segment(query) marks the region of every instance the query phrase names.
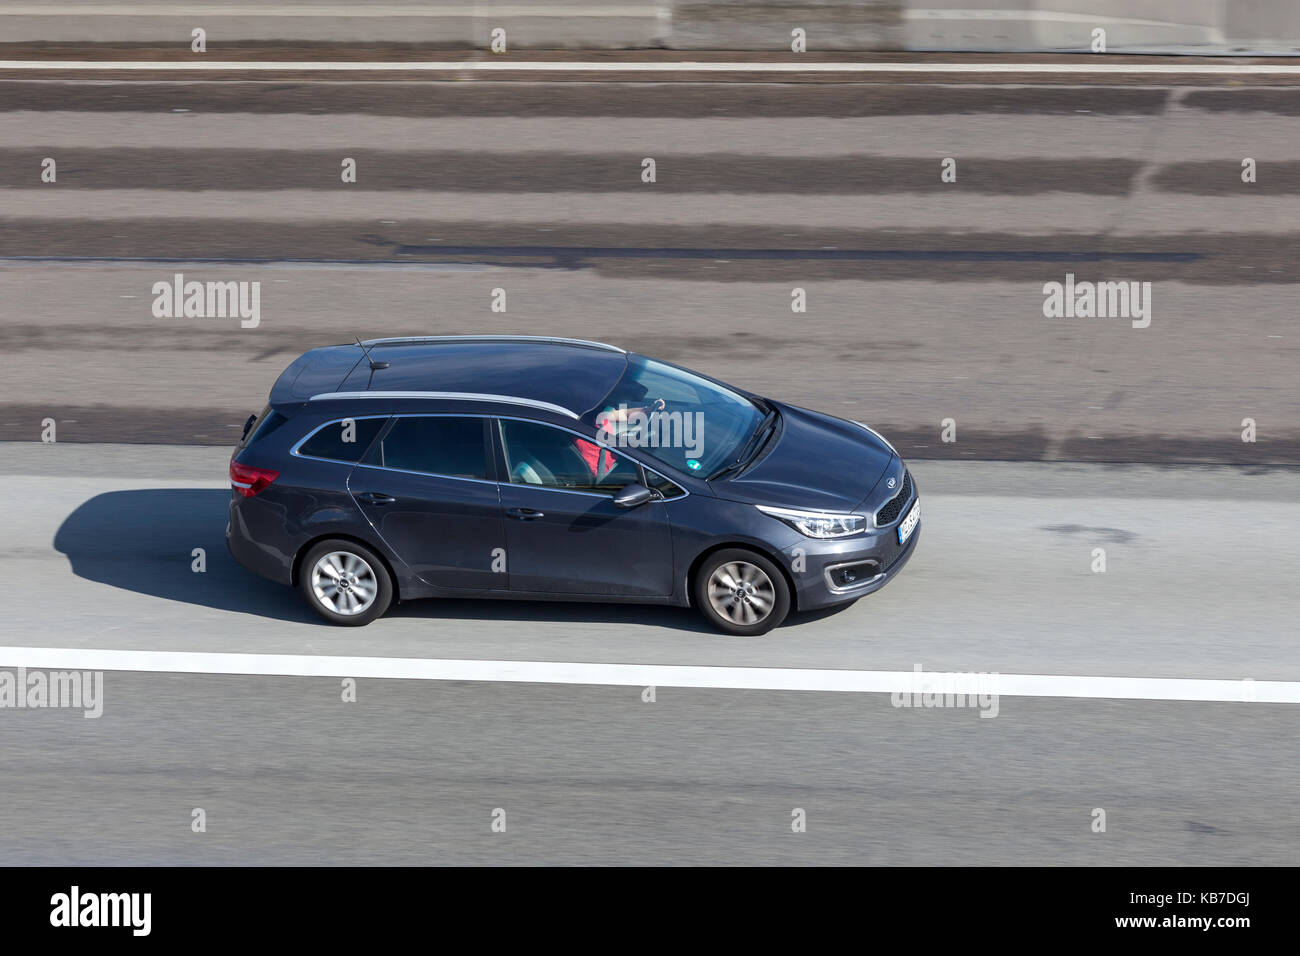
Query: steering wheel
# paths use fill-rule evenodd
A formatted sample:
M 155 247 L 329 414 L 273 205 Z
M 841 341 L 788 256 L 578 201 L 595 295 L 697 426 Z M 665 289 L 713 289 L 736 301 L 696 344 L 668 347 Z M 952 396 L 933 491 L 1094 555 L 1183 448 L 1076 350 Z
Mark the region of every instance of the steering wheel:
M 636 410 L 642 413 L 643 418 L 627 420 L 621 423 L 621 435 L 634 437 L 638 439 L 649 437 L 647 430 L 652 426 L 650 416 L 656 412 L 662 411 L 667 407 L 664 399 L 658 398 L 648 402 L 645 406 Z

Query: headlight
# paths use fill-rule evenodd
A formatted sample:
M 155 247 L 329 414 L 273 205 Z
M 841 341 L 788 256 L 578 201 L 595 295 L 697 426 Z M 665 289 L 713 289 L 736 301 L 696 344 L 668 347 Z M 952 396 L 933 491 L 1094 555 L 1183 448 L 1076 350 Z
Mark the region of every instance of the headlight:
M 806 536 L 816 538 L 836 538 L 861 533 L 867 526 L 867 517 L 862 515 L 841 513 L 798 511 L 758 505 L 759 510 L 786 523 Z

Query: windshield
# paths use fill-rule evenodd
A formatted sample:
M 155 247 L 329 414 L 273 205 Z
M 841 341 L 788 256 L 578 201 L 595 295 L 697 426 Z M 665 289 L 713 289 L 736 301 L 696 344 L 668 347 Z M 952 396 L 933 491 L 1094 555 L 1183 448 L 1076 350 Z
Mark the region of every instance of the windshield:
M 744 396 L 687 371 L 639 356 L 630 356 L 627 371 L 600 405 L 584 420 L 598 429 L 600 439 L 610 446 L 638 448 L 660 462 L 687 473 L 707 476 L 736 459 L 764 417 L 764 412 Z

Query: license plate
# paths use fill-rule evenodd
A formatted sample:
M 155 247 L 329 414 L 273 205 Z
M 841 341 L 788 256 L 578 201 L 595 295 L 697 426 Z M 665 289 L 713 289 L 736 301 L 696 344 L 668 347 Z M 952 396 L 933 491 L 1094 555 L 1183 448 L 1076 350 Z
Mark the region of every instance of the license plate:
M 897 532 L 900 545 L 906 543 L 919 524 L 920 516 L 920 506 L 918 500 L 898 527 Z

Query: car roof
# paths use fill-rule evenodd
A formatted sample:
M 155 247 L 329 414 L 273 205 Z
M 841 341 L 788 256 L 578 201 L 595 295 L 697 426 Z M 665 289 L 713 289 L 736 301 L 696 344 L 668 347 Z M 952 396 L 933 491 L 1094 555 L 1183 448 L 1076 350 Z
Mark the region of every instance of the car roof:
M 368 340 L 363 343 L 310 350 L 288 367 L 271 390 L 271 405 L 280 406 L 333 397 L 361 397 L 355 393 L 397 393 L 403 399 L 420 398 L 419 393 L 443 393 L 428 398 L 499 397 L 505 405 L 512 399 L 537 408 L 549 406 L 578 416 L 594 407 L 609 393 L 627 368 L 628 354 L 617 347 L 584 340 L 523 336 L 435 336 Z

